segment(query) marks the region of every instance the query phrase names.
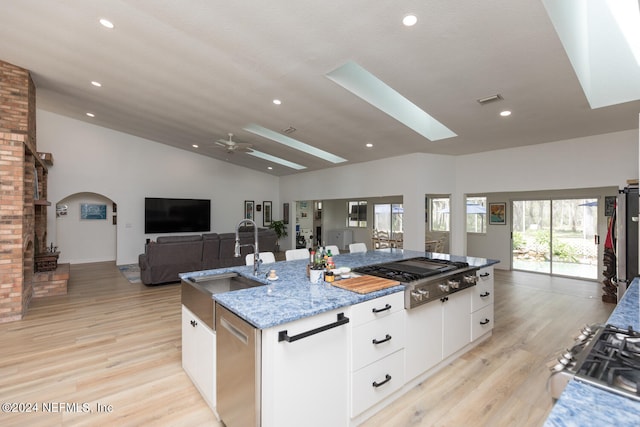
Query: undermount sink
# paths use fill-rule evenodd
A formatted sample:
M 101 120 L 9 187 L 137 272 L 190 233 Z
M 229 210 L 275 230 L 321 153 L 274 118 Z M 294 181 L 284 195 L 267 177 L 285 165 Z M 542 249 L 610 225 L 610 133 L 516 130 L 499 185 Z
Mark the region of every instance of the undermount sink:
M 213 330 L 215 330 L 214 320 L 215 316 L 215 307 L 213 297 L 215 294 L 249 288 L 253 287 L 264 286 L 264 284 L 246 277 L 241 276 L 236 273 L 232 273 L 211 274 L 213 275 L 190 277 L 182 280 L 181 291 L 181 300 L 182 304 L 209 326 Z
M 209 292 L 211 295 L 219 293 L 243 289 L 254 287 L 263 286 L 264 284 L 246 277 L 242 276 L 232 272 L 230 273 L 214 274 L 206 276 L 191 277 L 187 279 L 189 282 L 193 283 Z

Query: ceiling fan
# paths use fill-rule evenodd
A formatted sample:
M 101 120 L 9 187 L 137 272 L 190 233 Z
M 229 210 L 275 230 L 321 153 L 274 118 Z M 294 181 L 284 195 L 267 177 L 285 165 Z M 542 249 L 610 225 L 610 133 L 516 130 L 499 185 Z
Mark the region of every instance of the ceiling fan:
M 226 150 L 227 154 L 232 154 L 237 151 L 238 152 L 251 152 L 252 144 L 248 143 L 236 142 L 232 140 L 233 133 L 228 133 L 229 138 L 228 140 L 220 139 L 215 141 L 216 147 Z

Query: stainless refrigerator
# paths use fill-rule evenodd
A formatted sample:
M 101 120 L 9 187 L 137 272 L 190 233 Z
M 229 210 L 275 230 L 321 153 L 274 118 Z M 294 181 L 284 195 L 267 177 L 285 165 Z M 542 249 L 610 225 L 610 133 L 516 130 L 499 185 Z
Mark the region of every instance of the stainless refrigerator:
M 622 296 L 631 282 L 638 274 L 638 243 L 639 231 L 638 227 L 639 207 L 639 198 L 638 185 L 631 185 L 621 190 L 617 201 L 616 233 L 617 237 L 616 247 L 617 269 L 618 299 Z

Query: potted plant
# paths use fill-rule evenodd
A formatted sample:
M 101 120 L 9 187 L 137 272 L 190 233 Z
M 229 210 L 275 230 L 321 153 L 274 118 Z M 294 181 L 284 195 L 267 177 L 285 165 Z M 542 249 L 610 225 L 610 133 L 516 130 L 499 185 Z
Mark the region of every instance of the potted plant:
M 289 234 L 287 234 L 286 226 L 283 220 L 275 220 L 277 221 L 272 221 L 270 225 L 269 224 L 269 228 L 274 230 L 277 236 L 276 247 L 276 252 L 280 250 L 279 246 L 279 242 L 280 238 L 285 237 Z

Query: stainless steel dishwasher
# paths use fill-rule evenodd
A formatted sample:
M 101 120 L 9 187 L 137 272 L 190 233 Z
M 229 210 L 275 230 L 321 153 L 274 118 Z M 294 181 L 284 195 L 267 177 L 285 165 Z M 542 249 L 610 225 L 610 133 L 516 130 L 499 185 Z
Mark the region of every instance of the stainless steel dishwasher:
M 260 394 L 261 390 L 261 334 L 259 330 L 222 306 L 216 303 L 215 319 L 217 338 L 216 356 L 217 360 L 216 377 L 217 411 L 220 418 L 227 427 L 248 427 L 259 426 L 261 422 Z

